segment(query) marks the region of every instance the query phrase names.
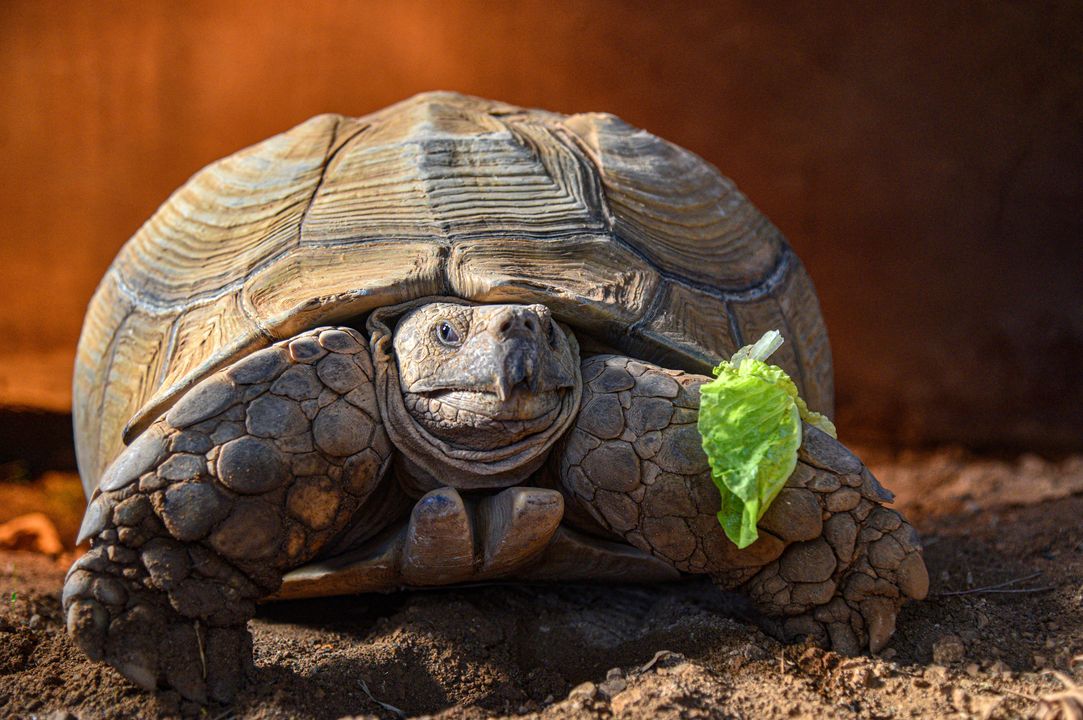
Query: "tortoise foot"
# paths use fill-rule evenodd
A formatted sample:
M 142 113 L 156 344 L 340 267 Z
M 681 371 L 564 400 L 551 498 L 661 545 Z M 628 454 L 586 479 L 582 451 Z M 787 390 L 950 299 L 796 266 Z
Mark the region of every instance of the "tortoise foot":
M 348 523 L 356 510 L 372 492 L 391 452 L 376 411 L 370 360 L 362 338 L 351 330 L 318 329 L 255 353 L 192 388 L 182 400 L 134 441 L 105 472 L 84 519 L 79 540 L 89 539 L 93 549 L 73 565 L 65 583 L 63 602 L 72 639 L 93 659 L 103 659 L 140 687 L 172 686 L 189 700 L 227 700 L 237 691 L 252 655 L 246 623 L 255 611 L 255 601 L 277 590 L 286 571 L 309 560 Z
M 898 513 L 882 506 L 893 498 L 848 449 L 818 429 L 803 425 L 803 441 L 794 471 L 759 523 L 759 539 L 741 550 L 727 539 L 717 519 L 719 499 L 696 425 L 700 386 L 711 378 L 672 371 L 624 357 L 601 355 L 583 361 L 584 390 L 577 425 L 559 449 L 557 469 L 569 506 L 604 529 L 684 572 L 709 573 L 722 588 L 743 590 L 766 616 L 784 618 L 778 633 L 790 640 L 805 635 L 844 653 L 880 650 L 894 632 L 896 612 L 906 599 L 924 599 L 929 583 L 916 532 Z
M 183 697 L 199 702 L 232 700 L 252 666 L 251 638 L 245 624 L 254 612 L 254 599 L 265 593 L 234 568 L 198 546 L 190 548 L 166 538 L 153 539 L 138 552 L 117 544 L 100 544 L 74 564 L 66 578 L 63 595 L 69 633 L 77 645 L 92 659 L 105 661 L 133 683 L 149 691 L 164 685 L 176 689 Z
M 785 491 L 794 497 L 781 496 L 761 522 L 761 529 L 777 532 L 817 518 L 802 506 L 813 500 L 820 510 L 817 536 L 788 545 L 777 560 L 770 562 L 741 585 L 762 613 L 781 619 L 774 629 L 787 641 L 806 637 L 841 653 L 880 652 L 894 633 L 896 615 L 906 599 L 924 599 L 928 589 L 928 578 L 916 532 L 899 513 L 880 504 L 892 500 L 864 465 L 838 442 L 808 426 L 799 464 Z M 715 578 L 732 587 L 735 572 Z

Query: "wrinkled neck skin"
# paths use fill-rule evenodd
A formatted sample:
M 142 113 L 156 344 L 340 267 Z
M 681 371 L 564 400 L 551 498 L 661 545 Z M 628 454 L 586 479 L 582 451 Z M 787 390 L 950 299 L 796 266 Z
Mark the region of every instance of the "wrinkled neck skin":
M 448 485 L 462 489 L 508 487 L 524 480 L 541 465 L 555 441 L 569 428 L 577 412 L 582 389 L 577 344 L 573 335 L 553 321 L 547 307 L 540 305 L 476 305 L 452 298 L 433 298 L 375 311 L 369 321 L 381 408 L 392 441 L 405 457 L 402 465 L 421 488 Z

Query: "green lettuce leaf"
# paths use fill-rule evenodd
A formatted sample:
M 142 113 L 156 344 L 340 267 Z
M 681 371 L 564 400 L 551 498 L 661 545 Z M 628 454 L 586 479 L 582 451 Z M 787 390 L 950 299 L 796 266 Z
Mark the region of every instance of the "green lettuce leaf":
M 808 409 L 788 375 L 781 368 L 764 362 L 784 341 L 778 331 L 769 331 L 755 344 L 742 348 L 728 361 L 723 361 L 714 371 L 716 379 L 702 386 L 698 425 L 714 481 L 722 495 L 718 519 L 727 536 L 741 549 L 758 539 L 757 524 L 794 470 L 801 441 L 801 420 L 818 427 L 834 437 L 836 429 L 827 418 Z

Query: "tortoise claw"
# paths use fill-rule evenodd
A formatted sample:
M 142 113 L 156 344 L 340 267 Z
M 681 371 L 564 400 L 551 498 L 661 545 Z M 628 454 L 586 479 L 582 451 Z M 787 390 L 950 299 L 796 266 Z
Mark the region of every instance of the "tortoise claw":
M 877 598 L 864 601 L 861 605 L 860 611 L 868 631 L 869 640 L 868 645 L 871 653 L 878 654 L 886 645 L 895 631 L 897 611 L 896 604 L 890 600 Z

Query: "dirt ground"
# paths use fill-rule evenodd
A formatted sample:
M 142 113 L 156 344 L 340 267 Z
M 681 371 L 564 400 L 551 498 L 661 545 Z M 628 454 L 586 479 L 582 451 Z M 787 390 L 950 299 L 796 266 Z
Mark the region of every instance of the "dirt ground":
M 1083 681 L 1083 456 L 1048 462 L 1029 455 L 1008 461 L 968 457 L 962 451 L 893 455 L 866 450 L 864 456 L 923 534 L 932 583 L 930 599 L 904 608 L 894 639 L 881 656 L 848 658 L 807 646 L 783 646 L 764 633 L 738 602 L 697 581 L 659 586 L 494 586 L 265 605 L 252 625 L 258 671 L 235 705 L 203 707 L 183 701 L 174 693 L 143 694 L 105 665 L 86 661 L 65 636 L 58 594 L 70 554 L 55 559 L 26 551 L 0 552 L 0 716 L 33 718 L 307 718 L 435 716 L 443 718 L 708 718 L 1083 717 L 1083 698 L 1069 687 Z M 54 473 L 41 479 L 0 485 L 0 520 L 30 508 L 47 512 L 67 539 L 80 511 L 56 499 L 78 493 L 77 479 Z

